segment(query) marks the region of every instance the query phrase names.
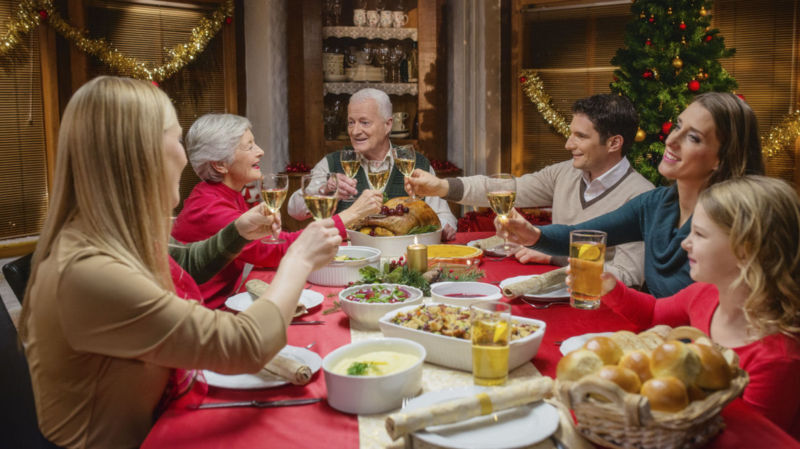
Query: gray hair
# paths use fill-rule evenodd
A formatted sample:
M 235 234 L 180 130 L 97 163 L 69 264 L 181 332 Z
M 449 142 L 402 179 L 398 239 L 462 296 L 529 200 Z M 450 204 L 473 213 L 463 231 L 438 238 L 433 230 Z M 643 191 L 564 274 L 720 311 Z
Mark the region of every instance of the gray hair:
M 217 162 L 232 163 L 236 148 L 242 136 L 248 129 L 252 129 L 252 124 L 247 118 L 232 114 L 206 114 L 197 119 L 192 125 L 186 136 L 186 147 L 189 160 L 195 172 L 201 180 L 212 182 L 221 182 L 223 178 L 222 174 L 215 170 L 211 163 Z
M 356 92 L 350 97 L 349 102 L 351 105 L 371 99 L 375 101 L 378 107 L 378 111 L 384 119 L 388 119 L 392 117 L 392 104 L 388 96 L 384 91 L 372 88 L 365 88 Z

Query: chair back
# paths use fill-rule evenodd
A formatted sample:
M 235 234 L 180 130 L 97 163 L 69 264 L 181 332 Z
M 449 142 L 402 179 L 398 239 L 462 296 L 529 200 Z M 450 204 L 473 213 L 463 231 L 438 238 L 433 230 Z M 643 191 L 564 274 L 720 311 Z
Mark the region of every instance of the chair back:
M 25 292 L 31 271 L 32 252 L 4 265 L 2 269 L 3 274 L 12 290 L 21 304 L 23 300 Z

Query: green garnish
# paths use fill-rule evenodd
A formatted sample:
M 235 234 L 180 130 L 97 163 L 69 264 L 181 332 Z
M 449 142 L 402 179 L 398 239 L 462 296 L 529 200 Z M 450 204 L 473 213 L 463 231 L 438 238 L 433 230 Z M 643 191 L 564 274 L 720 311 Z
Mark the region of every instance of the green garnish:
M 408 235 L 428 233 L 433 232 L 440 228 L 436 225 L 432 224 L 423 225 L 414 227 L 408 231 Z
M 356 284 L 363 284 L 386 283 L 407 285 L 418 288 L 423 291 L 423 296 L 430 296 L 430 283 L 419 273 L 409 269 L 405 265 L 392 268 L 391 263 L 386 263 L 383 271 L 371 266 L 362 267 L 359 271 L 362 277 Z
M 353 375 L 360 376 L 367 375 L 367 372 L 371 369 L 377 371 L 377 365 L 381 364 L 385 364 L 385 362 L 354 362 L 347 368 L 347 375 Z

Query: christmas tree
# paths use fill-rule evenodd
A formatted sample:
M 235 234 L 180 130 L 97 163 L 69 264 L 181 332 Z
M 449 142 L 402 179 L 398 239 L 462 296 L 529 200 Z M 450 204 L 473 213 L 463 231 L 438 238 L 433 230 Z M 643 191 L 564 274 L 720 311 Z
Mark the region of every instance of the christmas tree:
M 657 170 L 664 148 L 664 142 L 675 119 L 696 94 L 710 91 L 731 92 L 738 84 L 721 66 L 718 60 L 733 55 L 735 50 L 726 48 L 718 29 L 711 29 L 711 1 L 697 0 L 636 0 L 631 7 L 633 18 L 626 27 L 625 42 L 626 48 L 620 48 L 610 62 L 617 67 L 611 87 L 611 91 L 629 96 L 640 115 L 640 128 L 628 157 L 637 170 L 657 185 L 664 181 Z

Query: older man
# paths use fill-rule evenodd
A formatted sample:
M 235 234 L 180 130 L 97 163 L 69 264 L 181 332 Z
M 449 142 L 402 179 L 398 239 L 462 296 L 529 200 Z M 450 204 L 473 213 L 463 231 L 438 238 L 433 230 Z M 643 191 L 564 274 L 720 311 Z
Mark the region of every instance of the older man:
M 381 161 L 388 158 L 393 162 L 389 137 L 392 126 L 392 105 L 387 93 L 376 89 L 366 88 L 355 93 L 351 96 L 348 107 L 348 132 L 352 146 L 363 161 Z M 343 209 L 349 205 L 349 200 L 362 191 L 369 188 L 362 168 L 354 180 L 346 176 L 340 162 L 340 152 L 336 151 L 329 154 L 315 165 L 311 173 L 337 173 L 340 200 L 338 208 Z M 434 196 L 424 199 L 438 215 L 443 229 L 442 236 L 443 240 L 449 240 L 454 237 L 457 225 L 456 220 L 446 201 Z M 296 219 L 303 220 L 311 216 L 299 190 L 292 194 L 288 203 L 288 213 Z M 390 198 L 406 195 L 403 183 L 404 176 L 393 166 L 384 193 Z M 417 153 L 416 167 L 429 173 L 434 177 L 430 162 L 421 154 Z
M 638 127 L 638 116 L 632 104 L 625 96 L 602 94 L 575 101 L 569 136 L 564 148 L 572 155 L 570 160 L 548 166 L 537 172 L 523 175 L 517 179 L 516 207 L 552 206 L 553 222 L 561 224 L 578 223 L 614 210 L 640 193 L 653 189 L 653 185 L 631 167 L 625 155 L 631 146 Z M 415 171 L 407 183 L 407 189 L 421 195 L 435 195 L 467 205 L 488 206 L 484 184 L 485 176 L 477 176 L 441 179 L 421 171 Z M 644 243 L 618 245 L 609 255 L 614 257 L 606 262 L 606 269 L 629 286 L 640 286 L 644 280 Z M 566 259 L 554 257 L 523 247 L 515 255 L 520 261 L 566 265 Z

